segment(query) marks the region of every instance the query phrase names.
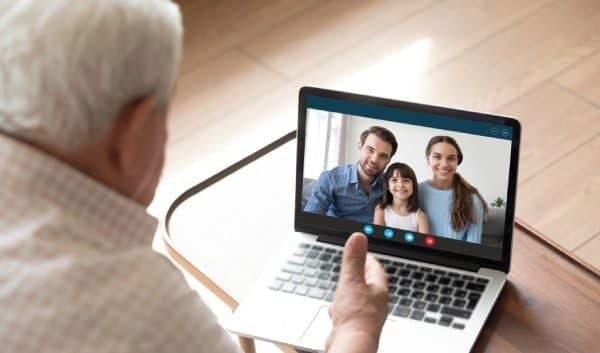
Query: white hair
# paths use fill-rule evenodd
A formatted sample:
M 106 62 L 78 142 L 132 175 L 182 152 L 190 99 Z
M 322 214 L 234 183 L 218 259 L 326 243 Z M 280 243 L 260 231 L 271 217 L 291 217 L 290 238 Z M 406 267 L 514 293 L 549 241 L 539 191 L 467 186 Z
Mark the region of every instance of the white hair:
M 166 106 L 170 97 L 181 54 L 182 24 L 178 6 L 168 0 L 0 0 L 0 130 L 23 139 L 68 151 L 86 142 L 103 136 L 124 105 L 137 99 L 154 95 L 161 106 Z

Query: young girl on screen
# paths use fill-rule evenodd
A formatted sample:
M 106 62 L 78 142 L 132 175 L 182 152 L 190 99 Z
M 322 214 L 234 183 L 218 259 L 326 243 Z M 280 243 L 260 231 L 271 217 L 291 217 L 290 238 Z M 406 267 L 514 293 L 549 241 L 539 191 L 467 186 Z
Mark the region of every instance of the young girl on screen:
M 419 209 L 418 190 L 418 185 L 415 173 L 409 165 L 402 163 L 392 163 L 385 172 L 384 179 L 382 197 L 380 202 L 375 209 L 374 218 L 374 224 L 394 228 L 422 233 L 429 233 L 429 226 L 427 217 L 425 213 Z

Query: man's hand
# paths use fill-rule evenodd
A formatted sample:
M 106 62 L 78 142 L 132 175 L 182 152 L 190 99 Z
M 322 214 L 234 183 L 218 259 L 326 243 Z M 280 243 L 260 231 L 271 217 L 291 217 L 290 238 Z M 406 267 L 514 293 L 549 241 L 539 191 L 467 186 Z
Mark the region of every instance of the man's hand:
M 333 328 L 326 345 L 326 351 L 331 353 L 335 352 L 352 353 L 350 352 L 376 353 L 382 328 L 388 312 L 387 302 L 388 298 L 387 277 L 381 265 L 372 257 L 367 255 L 367 238 L 362 233 L 354 233 L 348 238 L 344 250 L 340 277 L 334 300 L 329 309 L 329 313 L 333 323 Z

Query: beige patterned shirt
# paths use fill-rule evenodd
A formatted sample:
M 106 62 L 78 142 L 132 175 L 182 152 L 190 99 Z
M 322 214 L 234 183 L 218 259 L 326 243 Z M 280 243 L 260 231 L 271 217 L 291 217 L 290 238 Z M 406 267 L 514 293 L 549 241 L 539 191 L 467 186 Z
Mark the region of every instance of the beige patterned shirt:
M 70 167 L 32 147 L 0 134 L 0 351 L 4 353 L 20 352 L 111 352 L 238 352 L 238 348 L 217 322 L 215 317 L 197 295 L 186 284 L 181 274 L 168 260 L 151 249 L 151 241 L 157 225 L 156 219 L 147 214 L 144 208 Z

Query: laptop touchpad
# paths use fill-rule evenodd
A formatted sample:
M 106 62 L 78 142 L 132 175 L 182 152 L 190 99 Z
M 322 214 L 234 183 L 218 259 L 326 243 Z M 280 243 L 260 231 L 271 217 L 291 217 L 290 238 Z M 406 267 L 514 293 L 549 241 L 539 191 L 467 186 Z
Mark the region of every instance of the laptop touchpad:
M 332 323 L 328 313 L 328 306 L 322 306 L 317 313 L 315 317 L 305 332 L 301 339 L 301 345 L 315 350 L 324 351 L 326 341 L 332 328 Z

